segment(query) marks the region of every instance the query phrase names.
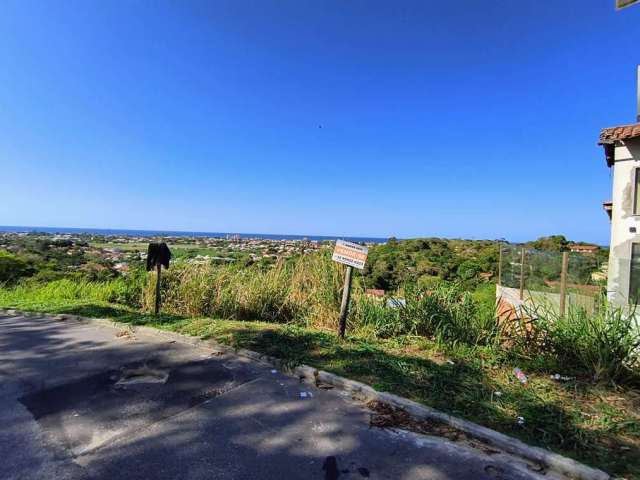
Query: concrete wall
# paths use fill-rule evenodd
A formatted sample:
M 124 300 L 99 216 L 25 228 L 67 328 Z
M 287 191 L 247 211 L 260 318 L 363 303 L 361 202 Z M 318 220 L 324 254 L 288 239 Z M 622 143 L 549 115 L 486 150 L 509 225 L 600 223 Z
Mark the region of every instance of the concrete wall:
M 613 205 L 611 227 L 610 255 L 609 260 L 607 294 L 609 301 L 615 305 L 628 305 L 631 251 L 632 242 L 640 243 L 640 215 L 633 215 L 635 169 L 640 167 L 640 139 L 634 139 L 629 141 L 623 142 L 615 148 L 615 162 L 612 167 L 613 181 L 613 194 L 612 199 Z M 636 230 L 635 234 L 630 230 L 633 226 Z
M 500 319 L 516 318 L 529 315 L 536 306 L 544 309 L 548 309 L 558 314 L 560 310 L 560 293 L 545 292 L 526 290 L 523 293 L 523 300 L 519 300 L 519 289 L 496 285 L 496 296 L 499 303 L 499 315 Z M 577 307 L 584 309 L 587 313 L 593 313 L 595 309 L 595 297 L 572 292 L 567 292 L 566 299 L 566 308 Z M 512 307 L 509 309 L 505 308 L 508 306 Z

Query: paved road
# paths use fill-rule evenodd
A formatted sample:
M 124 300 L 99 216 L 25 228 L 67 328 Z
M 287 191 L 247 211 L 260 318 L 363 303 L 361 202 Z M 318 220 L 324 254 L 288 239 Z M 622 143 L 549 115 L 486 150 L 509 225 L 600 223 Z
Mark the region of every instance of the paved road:
M 369 427 L 370 412 L 338 391 L 316 389 L 247 359 L 175 342 L 153 335 L 125 335 L 116 328 L 42 317 L 0 316 L 0 479 L 363 479 L 512 479 L 557 478 L 549 472 L 544 478 L 502 454 L 488 454 L 438 438 Z

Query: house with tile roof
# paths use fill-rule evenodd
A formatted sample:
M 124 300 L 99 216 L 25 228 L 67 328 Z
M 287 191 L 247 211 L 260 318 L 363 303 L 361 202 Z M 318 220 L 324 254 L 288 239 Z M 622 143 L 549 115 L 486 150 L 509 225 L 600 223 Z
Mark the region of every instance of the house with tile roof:
M 640 304 L 640 114 L 637 123 L 605 128 L 600 133 L 599 143 L 604 149 L 605 159 L 612 172 L 612 200 L 604 204 L 605 209 L 611 220 L 610 250 L 607 285 L 607 296 L 611 303 L 621 306 Z M 638 67 L 639 87 L 639 114 L 640 112 L 640 67 Z

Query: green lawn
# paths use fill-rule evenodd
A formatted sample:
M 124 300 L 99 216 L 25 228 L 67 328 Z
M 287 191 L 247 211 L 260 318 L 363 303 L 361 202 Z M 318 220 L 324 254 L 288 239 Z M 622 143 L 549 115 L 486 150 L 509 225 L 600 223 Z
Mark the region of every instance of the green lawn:
M 507 357 L 491 349 L 460 347 L 446 351 L 424 338 L 404 337 L 388 340 L 372 340 L 354 337 L 341 341 L 331 332 L 271 323 L 171 316 L 156 317 L 119 306 L 100 302 L 85 303 L 78 301 L 17 301 L 0 295 L 0 307 L 56 313 L 69 313 L 92 317 L 107 318 L 134 325 L 147 325 L 205 338 L 212 338 L 222 343 L 257 351 L 284 359 L 294 364 L 303 363 L 370 384 L 376 389 L 392 392 L 522 439 L 528 443 L 548 448 L 619 476 L 640 479 L 640 393 L 635 389 L 592 384 L 585 380 L 555 382 L 535 361 L 514 363 Z M 511 372 L 517 365 L 530 376 L 527 385 L 520 384 Z M 517 425 L 517 416 L 525 417 L 524 426 Z

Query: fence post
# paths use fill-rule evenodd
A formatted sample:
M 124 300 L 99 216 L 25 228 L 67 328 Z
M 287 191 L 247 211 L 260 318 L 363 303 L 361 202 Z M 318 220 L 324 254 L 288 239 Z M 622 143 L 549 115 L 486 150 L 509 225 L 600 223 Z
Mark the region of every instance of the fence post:
M 502 242 L 500 242 L 499 245 L 499 253 L 498 274 L 498 278 L 497 285 L 500 286 L 502 285 L 502 262 L 503 258 L 502 247 Z
M 560 287 L 560 303 L 559 310 L 560 316 L 564 316 L 565 312 L 566 300 L 566 285 L 567 281 L 568 265 L 569 257 L 568 252 L 564 251 L 562 255 L 562 265 Z
M 524 280 L 524 276 L 525 254 L 525 247 L 523 246 L 521 250 L 521 259 L 520 276 L 520 280 L 519 299 L 523 301 L 524 295 L 524 288 L 525 284 Z

